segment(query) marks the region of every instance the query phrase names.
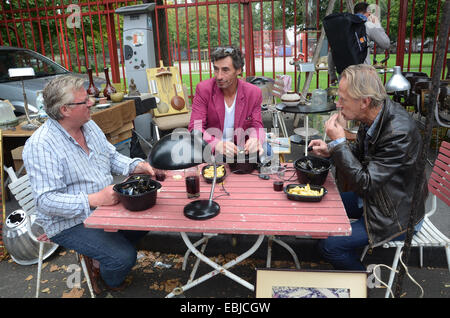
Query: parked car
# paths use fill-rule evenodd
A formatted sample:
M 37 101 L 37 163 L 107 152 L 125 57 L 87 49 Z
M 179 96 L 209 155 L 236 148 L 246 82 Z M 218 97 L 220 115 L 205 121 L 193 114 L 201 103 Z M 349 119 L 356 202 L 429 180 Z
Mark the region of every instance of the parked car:
M 67 74 L 71 74 L 86 79 L 85 87 L 88 88 L 89 80 L 86 74 L 73 73 L 50 59 L 34 51 L 29 49 L 5 46 L 0 46 L 0 99 L 7 99 L 15 108 L 16 114 L 24 114 L 24 99 L 22 87 L 20 79 L 9 77 L 8 69 L 13 68 L 32 67 L 35 73 L 35 77 L 28 77 L 24 79 L 24 85 L 28 103 L 30 113 L 37 113 L 39 108 L 39 98 L 37 98 L 38 93 L 43 90 L 46 84 L 55 77 Z M 94 84 L 99 88 L 107 82 L 103 79 L 98 77 L 94 77 Z
M 424 41 L 423 48 L 423 52 L 432 52 L 433 48 L 434 41 L 429 39 L 427 39 Z M 422 44 L 420 41 L 417 45 L 418 48 L 418 52 L 420 52 L 422 48 Z

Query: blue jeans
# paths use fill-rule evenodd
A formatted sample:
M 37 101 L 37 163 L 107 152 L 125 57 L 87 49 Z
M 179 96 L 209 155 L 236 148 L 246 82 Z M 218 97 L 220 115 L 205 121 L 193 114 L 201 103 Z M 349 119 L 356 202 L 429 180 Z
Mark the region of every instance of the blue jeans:
M 351 236 L 331 237 L 319 241 L 319 251 L 326 260 L 332 264 L 335 269 L 340 270 L 365 270 L 365 268 L 360 261 L 360 249 L 368 245 L 368 235 L 365 226 L 363 214 L 363 208 L 359 206 L 359 197 L 353 192 L 344 192 L 340 193 L 348 218 L 356 219 L 358 220 L 352 223 L 351 222 L 352 232 Z M 394 241 L 403 241 L 406 237 L 406 233 L 395 238 Z M 415 233 L 419 230 L 423 221 L 423 219 L 415 228 Z
M 52 237 L 51 241 L 68 249 L 72 249 L 79 253 L 96 260 L 100 262 L 100 273 L 102 278 L 107 285 L 111 287 L 119 287 L 135 264 L 137 253 L 134 245 L 148 232 L 144 231 L 128 231 L 106 232 L 102 229 L 85 228 L 83 224 L 80 224 L 65 230 Z
M 360 270 L 364 271 L 365 269 L 360 260 L 359 249 L 362 248 L 368 244 L 368 236 L 365 228 L 364 219 L 362 216 L 363 208 L 358 208 L 358 196 L 352 192 L 347 192 L 343 193 L 340 193 L 348 218 L 359 219 L 351 224 L 352 230 L 351 236 L 341 236 L 331 237 L 319 241 L 319 251 L 326 260 L 331 263 L 336 270 Z

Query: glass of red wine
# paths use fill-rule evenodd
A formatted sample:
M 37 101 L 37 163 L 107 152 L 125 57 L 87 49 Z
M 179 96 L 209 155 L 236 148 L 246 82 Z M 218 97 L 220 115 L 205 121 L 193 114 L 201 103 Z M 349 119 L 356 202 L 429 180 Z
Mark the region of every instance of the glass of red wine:
M 185 179 L 187 196 L 189 198 L 196 198 L 200 196 L 200 172 L 197 166 L 189 168 L 188 168 L 184 170 Z

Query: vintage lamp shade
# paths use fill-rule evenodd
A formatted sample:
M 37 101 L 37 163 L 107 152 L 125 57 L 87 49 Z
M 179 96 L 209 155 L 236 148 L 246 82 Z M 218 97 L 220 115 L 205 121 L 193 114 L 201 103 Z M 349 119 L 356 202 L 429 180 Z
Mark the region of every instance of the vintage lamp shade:
M 385 89 L 386 88 L 387 93 L 392 93 L 402 91 L 406 91 L 410 89 L 411 85 L 409 81 L 402 75 L 401 68 L 400 66 L 394 66 L 392 78 L 391 76 L 390 80 L 386 83 Z
M 167 170 L 171 170 L 184 169 L 198 165 L 204 162 L 213 163 L 214 167 L 214 175 L 209 200 L 197 200 L 190 203 L 184 207 L 184 215 L 188 218 L 196 220 L 205 220 L 213 217 L 219 214 L 221 206 L 212 200 L 217 177 L 215 157 L 212 154 L 211 147 L 203 140 L 201 132 L 195 130 L 191 132 L 183 130 L 181 131 L 176 131 L 163 137 L 154 145 L 148 158 L 150 165 L 156 169 Z
M 34 77 L 35 75 L 34 69 L 31 67 L 25 67 L 23 68 L 12 68 L 8 69 L 8 73 L 10 78 L 17 78 L 21 80 L 23 97 L 25 113 L 27 119 L 27 123 L 24 125 L 22 125 L 22 129 L 27 130 L 34 130 L 40 127 L 32 122 L 29 115 L 29 110 L 26 92 L 24 83 L 23 79 L 29 77 Z

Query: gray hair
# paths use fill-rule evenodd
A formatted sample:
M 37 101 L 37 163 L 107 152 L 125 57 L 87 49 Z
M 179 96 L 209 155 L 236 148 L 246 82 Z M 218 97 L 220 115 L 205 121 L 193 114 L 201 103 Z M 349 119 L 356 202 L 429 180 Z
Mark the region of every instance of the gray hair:
M 210 59 L 211 57 L 211 62 L 213 63 L 218 60 L 220 60 L 229 56 L 232 58 L 233 66 L 236 70 L 239 69 L 243 70 L 244 64 L 245 64 L 244 60 L 244 56 L 240 50 L 236 47 L 232 46 L 228 46 L 224 47 L 217 47 L 211 54 Z
M 63 118 L 60 112 L 60 108 L 64 105 L 73 102 L 74 98 L 74 92 L 84 87 L 85 80 L 81 78 L 71 75 L 63 75 L 65 76 L 60 76 L 54 79 L 47 84 L 43 90 L 44 106 L 46 112 L 49 117 L 56 120 L 59 120 Z
M 358 65 L 352 65 L 346 68 L 341 74 L 341 78 L 346 78 L 348 86 L 348 91 L 349 96 L 355 99 L 366 98 L 371 98 L 370 107 L 374 107 L 381 106 L 387 97 L 387 94 L 384 86 L 376 70 L 373 66 L 365 64 L 360 64 Z

